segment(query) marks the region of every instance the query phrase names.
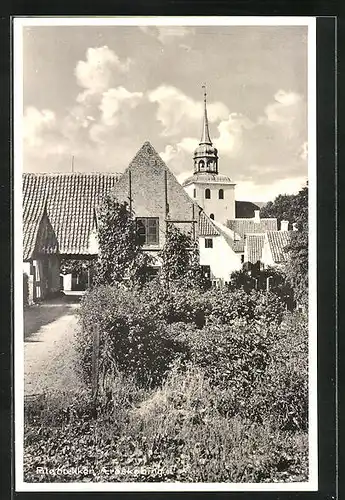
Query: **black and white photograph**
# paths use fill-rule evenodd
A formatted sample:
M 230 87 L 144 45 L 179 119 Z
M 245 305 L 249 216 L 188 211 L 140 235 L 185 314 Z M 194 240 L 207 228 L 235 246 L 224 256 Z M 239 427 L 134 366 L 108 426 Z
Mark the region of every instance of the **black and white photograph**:
M 315 18 L 217 17 L 15 18 L 14 28 L 15 353 L 15 404 L 16 487 L 17 491 L 204 491 L 317 490 L 318 481 L 317 426 L 316 237 L 316 125 Z

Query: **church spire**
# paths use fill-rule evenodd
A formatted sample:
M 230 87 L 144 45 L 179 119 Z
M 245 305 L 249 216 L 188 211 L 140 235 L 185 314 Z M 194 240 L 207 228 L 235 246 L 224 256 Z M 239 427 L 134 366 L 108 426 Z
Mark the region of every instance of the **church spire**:
M 201 145 L 203 144 L 207 144 L 212 145 L 212 142 L 210 138 L 208 121 L 207 112 L 207 100 L 206 102 L 207 97 L 206 88 L 206 84 L 203 84 L 202 87 L 204 90 L 204 115 L 203 124 L 202 135 L 201 140 L 199 144 Z
M 209 132 L 209 127 L 207 114 L 206 91 L 206 86 L 205 83 L 202 87 L 204 90 L 204 114 L 202 136 L 199 145 L 195 150 L 194 155 L 194 174 L 207 173 L 218 174 L 218 153 L 217 148 L 213 147 Z

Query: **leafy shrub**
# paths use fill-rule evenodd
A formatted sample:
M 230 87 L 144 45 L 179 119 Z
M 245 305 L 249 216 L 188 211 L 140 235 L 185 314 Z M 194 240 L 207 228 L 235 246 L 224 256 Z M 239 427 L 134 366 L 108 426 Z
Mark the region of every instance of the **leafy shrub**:
M 99 347 L 99 364 L 102 377 L 113 370 L 134 375 L 140 384 L 155 384 L 159 382 L 168 368 L 171 361 L 182 352 L 181 346 L 174 340 L 165 335 L 164 322 L 152 314 L 152 310 L 142 298 L 139 289 L 127 290 L 120 287 L 101 286 L 94 289 L 83 298 L 81 309 L 81 320 L 82 326 L 80 334 L 79 349 L 87 378 L 90 379 L 92 366 L 92 358 L 94 329 L 98 327 L 100 340 Z
M 214 288 L 205 293 L 206 300 L 209 305 L 209 321 L 213 323 L 222 324 L 230 324 L 239 318 L 244 320 L 248 323 L 254 320 L 273 321 L 280 323 L 282 319 L 285 309 L 284 305 L 274 293 L 251 290 L 248 294 L 243 288 L 232 290 L 228 288 L 216 289 Z
M 209 325 L 201 330 L 187 325 L 183 328 L 177 325 L 173 327 L 179 341 L 186 343 L 192 365 L 202 368 L 211 386 L 217 393 L 217 402 L 211 401 L 212 405 L 218 405 L 219 414 L 228 417 L 239 416 L 252 422 L 259 423 L 270 421 L 273 427 L 283 430 L 307 430 L 308 408 L 308 375 L 307 371 L 308 347 L 308 328 L 306 318 L 296 313 L 288 316 L 281 325 L 268 325 L 267 322 L 258 321 L 248 324 L 243 320 L 238 320 L 230 325 Z

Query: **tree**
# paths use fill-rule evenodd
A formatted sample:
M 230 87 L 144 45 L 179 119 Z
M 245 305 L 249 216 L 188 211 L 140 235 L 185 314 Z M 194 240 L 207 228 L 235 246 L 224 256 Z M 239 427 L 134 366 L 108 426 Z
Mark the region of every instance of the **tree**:
M 306 306 L 308 302 L 308 187 L 304 187 L 294 198 L 293 203 L 293 207 L 295 215 L 295 221 L 297 225 L 297 231 L 292 232 L 290 242 L 286 250 L 288 253 L 288 260 L 285 266 L 285 271 L 293 287 L 295 293 L 295 297 L 298 302 Z
M 108 284 L 113 285 L 117 283 L 125 283 L 129 286 L 143 283 L 147 280 L 148 268 L 150 263 L 150 259 L 147 254 L 142 251 L 140 241 L 140 237 L 137 232 L 136 222 L 128 207 L 128 203 L 120 203 L 111 195 L 107 195 L 100 206 L 98 214 L 98 232 L 99 256 L 96 268 L 96 284 Z
M 273 202 L 271 201 L 261 208 L 259 216 L 271 218 L 272 217 L 277 218 L 278 226 L 279 227 L 281 221 L 285 220 L 289 221 L 289 229 L 292 229 L 292 223 L 298 223 L 299 219 L 307 220 L 308 216 L 308 187 L 306 186 L 297 194 L 285 195 L 278 195 Z
M 160 254 L 162 261 L 162 278 L 166 281 L 176 281 L 182 279 L 187 283 L 191 285 L 196 284 L 204 286 L 206 284 L 199 261 L 199 255 L 198 244 L 189 233 L 182 232 L 172 224 L 169 224 L 165 244 Z
M 297 231 L 292 231 L 290 242 L 286 249 L 288 257 L 284 270 L 293 288 L 296 300 L 300 303 L 306 305 L 308 298 L 308 184 L 295 195 L 280 195 L 272 202 L 267 203 L 267 205 L 261 209 L 261 217 L 276 217 L 280 223 L 281 220 L 289 220 L 290 224 L 295 223 Z

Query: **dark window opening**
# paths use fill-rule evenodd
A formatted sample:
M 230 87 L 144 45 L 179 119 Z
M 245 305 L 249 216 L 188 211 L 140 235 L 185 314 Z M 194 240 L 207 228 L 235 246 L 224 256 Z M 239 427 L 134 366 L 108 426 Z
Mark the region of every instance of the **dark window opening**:
M 212 212 L 210 215 L 210 219 L 214 220 L 214 215 Z
M 244 263 L 244 254 L 242 254 L 241 257 L 241 263 Z
M 211 199 L 211 193 L 209 188 L 208 187 L 205 191 L 205 198 L 207 199 Z
M 203 275 L 206 279 L 210 280 L 211 276 L 211 273 L 210 266 L 206 265 L 202 265 L 204 266 L 201 266 Z
M 199 163 L 199 169 L 202 170 L 204 169 L 205 163 L 203 160 L 200 160 Z
M 141 217 L 136 219 L 137 229 L 137 234 L 139 238 L 139 243 L 142 245 L 155 245 L 159 244 L 159 218 L 153 217 Z
M 223 189 L 219 189 L 219 199 L 224 199 L 224 191 Z
M 196 198 L 196 190 L 194 187 L 193 193 L 193 197 Z
M 211 238 L 205 238 L 205 248 L 213 248 L 213 239 Z

